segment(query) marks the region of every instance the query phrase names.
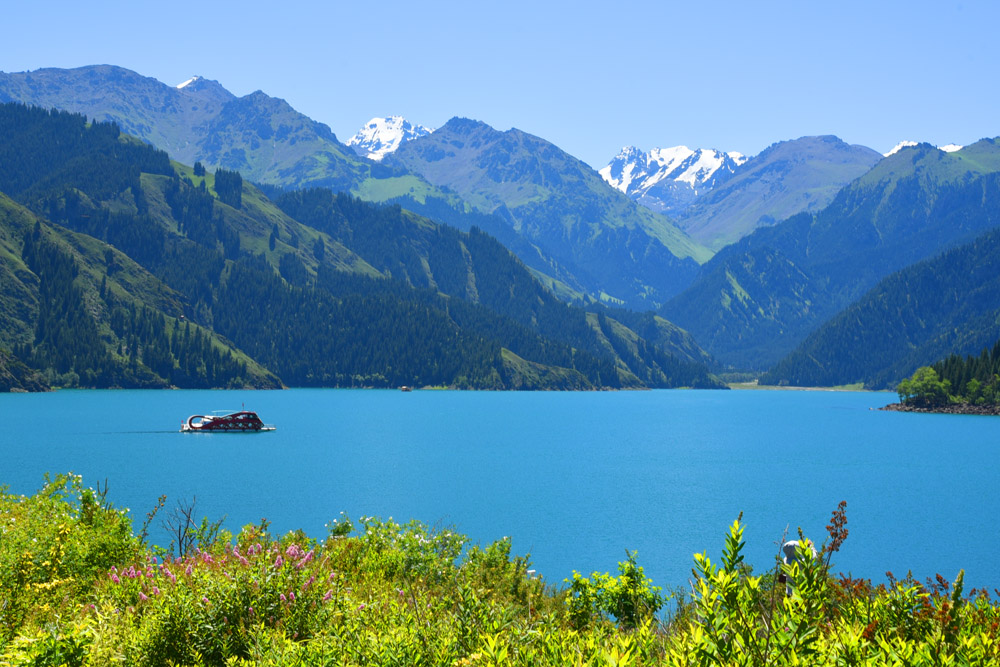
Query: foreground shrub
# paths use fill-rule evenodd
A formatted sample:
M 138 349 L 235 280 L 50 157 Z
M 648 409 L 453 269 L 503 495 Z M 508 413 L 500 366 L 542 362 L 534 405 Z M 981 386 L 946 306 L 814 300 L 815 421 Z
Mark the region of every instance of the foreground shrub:
M 38 624 L 55 617 L 71 617 L 78 612 L 80 602 L 93 591 L 95 584 L 114 565 L 136 560 L 140 549 L 139 541 L 133 534 L 127 511 L 114 509 L 105 499 L 105 494 L 83 486 L 80 476 L 60 475 L 51 479 L 47 477 L 41 490 L 29 497 L 9 494 L 0 488 L 0 647 L 17 635 L 25 624 Z
M 738 520 L 730 527 L 719 562 L 697 554 L 690 591 L 676 591 L 670 613 L 658 616 L 667 600 L 644 573 L 632 551 L 619 566 L 619 576 L 596 573 L 587 579 L 576 573 L 567 590 L 556 590 L 534 576 L 527 558 L 511 555 L 510 539 L 470 547 L 463 536 L 414 522 L 404 524 L 367 517 L 355 524 L 344 516 L 330 524 L 330 534 L 320 543 L 299 532 L 273 538 L 266 523 L 247 526 L 235 537 L 223 531 L 202 532 L 183 556 L 145 548 L 133 534 L 126 515 L 107 504 L 103 494 L 83 489 L 78 477 L 51 479 L 36 496 L 0 496 L 0 620 L 0 665 L 451 665 L 703 666 L 714 665 L 1000 665 L 1000 610 L 983 590 L 965 595 L 961 572 L 953 584 L 941 578 L 922 585 L 910 577 L 884 585 L 830 576 L 830 557 L 847 535 L 843 504 L 833 516 L 830 542 L 817 556 L 803 539 L 796 560 L 756 577 L 743 560 L 743 524 Z

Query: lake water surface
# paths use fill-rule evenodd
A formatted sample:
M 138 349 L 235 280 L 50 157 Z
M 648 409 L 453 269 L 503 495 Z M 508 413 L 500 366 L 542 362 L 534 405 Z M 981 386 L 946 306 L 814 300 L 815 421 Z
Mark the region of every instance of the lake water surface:
M 267 516 L 275 533 L 300 528 L 316 538 L 326 537 L 325 524 L 345 511 L 352 517 L 372 515 L 452 527 L 483 544 L 511 535 L 516 554 L 530 552 L 535 568 L 551 583 L 560 583 L 574 571 L 613 571 L 628 549 L 638 550 L 638 561 L 660 586 L 682 586 L 689 578 L 695 552 L 706 551 L 717 561 L 728 525 L 743 511 L 749 560 L 758 570 L 768 568 L 786 527 L 823 541 L 832 509 L 846 499 L 849 535 L 834 569 L 883 582 L 886 570 L 901 576 L 911 569 L 921 579 L 940 573 L 950 579 L 965 567 L 967 586 L 1000 587 L 1000 418 L 889 413 L 872 410 L 895 400 L 885 393 L 778 391 L 502 392 L 331 390 L 296 389 L 284 391 L 62 391 L 51 394 L 1 394 L 0 483 L 21 494 L 40 488 L 44 472 L 77 472 L 90 487 L 107 478 L 113 503 L 130 508 L 137 526 L 162 493 L 171 503 L 196 496 L 198 516 L 223 517 L 230 531 Z M 178 430 L 187 415 L 244 406 L 279 428 L 267 434 L 180 434 Z

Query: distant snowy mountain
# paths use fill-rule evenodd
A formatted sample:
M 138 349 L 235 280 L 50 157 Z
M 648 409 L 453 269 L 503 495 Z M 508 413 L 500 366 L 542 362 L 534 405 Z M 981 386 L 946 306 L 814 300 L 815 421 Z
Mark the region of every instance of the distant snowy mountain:
M 408 141 L 430 134 L 434 130 L 424 126 L 412 124 L 400 116 L 391 116 L 383 118 L 373 118 L 352 137 L 346 142 L 357 154 L 377 161 L 398 149 L 400 145 Z
M 907 147 L 917 146 L 918 142 L 910 140 L 905 140 L 900 142 L 888 152 L 883 154 L 886 157 L 891 156 L 900 150 Z M 963 148 L 963 146 L 955 144 L 949 144 L 936 147 L 945 152 L 955 152 Z
M 598 172 L 606 182 L 648 208 L 661 212 L 674 213 L 686 207 L 699 195 L 729 178 L 737 166 L 747 160 L 742 154 L 701 149 L 693 150 L 683 146 L 662 149 L 656 148 L 646 153 L 632 145 L 624 148 L 609 164 Z

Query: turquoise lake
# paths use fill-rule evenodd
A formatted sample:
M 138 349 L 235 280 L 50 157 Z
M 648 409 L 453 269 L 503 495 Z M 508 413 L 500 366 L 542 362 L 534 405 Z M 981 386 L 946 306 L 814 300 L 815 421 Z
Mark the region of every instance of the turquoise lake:
M 33 493 L 47 471 L 80 473 L 89 487 L 107 479 L 114 504 L 130 508 L 137 527 L 162 493 L 169 505 L 196 497 L 198 516 L 223 517 L 230 531 L 268 517 L 275 534 L 298 528 L 319 539 L 341 511 L 453 528 L 482 544 L 511 535 L 515 553 L 528 554 L 544 579 L 558 585 L 573 572 L 613 571 L 630 548 L 656 583 L 670 588 L 688 582 L 695 552 L 706 551 L 717 561 L 728 525 L 743 511 L 748 560 L 758 571 L 769 567 L 785 530 L 824 541 L 831 512 L 846 499 L 849 537 L 834 561 L 835 570 L 884 582 L 886 570 L 902 577 L 910 569 L 920 580 L 940 573 L 951 580 L 964 567 L 968 586 L 1000 587 L 1000 418 L 889 413 L 873 410 L 896 399 L 888 393 L 799 391 L 482 392 L 298 389 L 282 391 L 80 391 L 0 395 L 4 432 L 0 439 L 0 482 L 16 493 Z M 279 428 L 275 432 L 249 435 L 178 433 L 188 415 L 244 406 Z

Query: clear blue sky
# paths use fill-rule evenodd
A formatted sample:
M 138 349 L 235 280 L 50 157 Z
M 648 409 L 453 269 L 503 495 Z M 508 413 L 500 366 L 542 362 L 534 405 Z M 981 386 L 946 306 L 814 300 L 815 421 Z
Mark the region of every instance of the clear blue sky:
M 436 128 L 455 115 L 479 119 L 501 130 L 515 127 L 545 138 L 599 169 L 627 143 L 647 149 L 681 144 L 754 154 L 776 141 L 826 133 L 885 152 L 902 139 L 963 144 L 1000 133 L 997 36 L 1000 2 L 990 0 L 891 1 L 653 1 L 557 2 L 513 0 L 502 2 L 354 2 L 286 0 L 282 2 L 94 2 L 10 3 L 4 9 L 4 39 L 0 46 L 0 69 L 7 72 L 108 63 L 122 66 L 173 85 L 197 74 L 214 79 L 239 96 L 260 89 L 328 125 L 345 141 L 370 117 L 397 114 Z

